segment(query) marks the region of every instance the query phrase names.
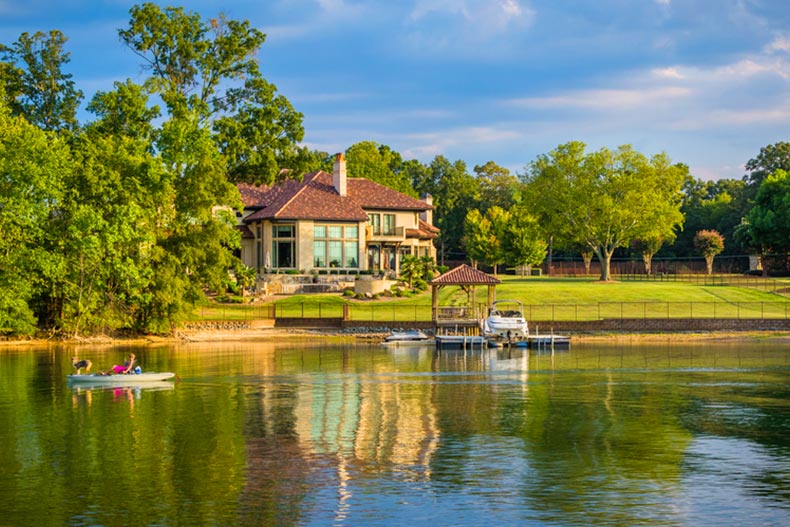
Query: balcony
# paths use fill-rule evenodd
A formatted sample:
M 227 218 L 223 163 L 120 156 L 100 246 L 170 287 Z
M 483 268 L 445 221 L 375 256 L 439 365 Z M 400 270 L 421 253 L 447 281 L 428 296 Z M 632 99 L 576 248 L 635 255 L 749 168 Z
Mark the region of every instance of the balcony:
M 388 229 L 381 228 L 374 232 L 373 228 L 369 225 L 365 227 L 366 231 L 366 241 L 393 242 L 401 241 L 405 240 L 405 227 L 401 226 Z

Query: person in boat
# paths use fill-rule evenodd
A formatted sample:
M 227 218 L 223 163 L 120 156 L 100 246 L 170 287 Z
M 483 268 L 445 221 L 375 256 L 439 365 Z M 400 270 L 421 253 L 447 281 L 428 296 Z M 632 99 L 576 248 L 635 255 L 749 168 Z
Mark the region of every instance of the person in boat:
M 135 354 L 130 354 L 128 358 L 123 365 L 113 365 L 110 369 L 100 372 L 101 375 L 122 374 L 129 374 L 134 370 L 135 366 Z

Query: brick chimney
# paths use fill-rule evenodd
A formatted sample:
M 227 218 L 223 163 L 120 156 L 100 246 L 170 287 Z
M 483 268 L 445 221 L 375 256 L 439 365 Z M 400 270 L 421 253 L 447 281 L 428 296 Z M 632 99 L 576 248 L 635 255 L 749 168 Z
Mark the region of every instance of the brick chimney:
M 421 212 L 420 215 L 421 219 L 430 225 L 433 225 L 432 219 L 433 209 L 431 209 Z M 423 201 L 428 205 L 432 207 L 433 199 L 431 193 L 426 193 L 421 196 L 422 201 Z
M 337 192 L 341 196 L 347 196 L 347 181 L 346 162 L 343 153 L 336 153 L 335 160 L 333 166 L 333 185 Z

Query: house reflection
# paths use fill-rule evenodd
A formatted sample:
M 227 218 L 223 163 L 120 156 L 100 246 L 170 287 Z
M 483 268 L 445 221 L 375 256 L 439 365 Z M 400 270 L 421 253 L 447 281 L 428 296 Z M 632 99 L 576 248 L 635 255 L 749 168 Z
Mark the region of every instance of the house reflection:
M 382 378 L 378 376 L 368 377 L 343 377 L 339 382 L 318 383 L 301 390 L 296 415 L 296 429 L 301 447 L 310 457 L 330 456 L 351 464 L 358 470 L 376 470 L 395 466 L 398 471 L 413 471 L 415 476 L 426 477 L 430 476 L 430 461 L 435 451 L 440 433 L 429 383 L 409 383 L 396 377 Z

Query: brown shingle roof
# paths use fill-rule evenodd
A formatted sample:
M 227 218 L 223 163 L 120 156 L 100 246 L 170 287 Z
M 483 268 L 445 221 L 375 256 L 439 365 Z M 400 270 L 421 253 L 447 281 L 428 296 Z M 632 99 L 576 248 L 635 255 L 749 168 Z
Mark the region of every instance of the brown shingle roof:
M 247 225 L 237 225 L 236 228 L 240 231 L 242 239 L 254 239 L 254 235 L 253 233 Z
M 245 207 L 257 207 L 264 199 L 265 194 L 271 189 L 267 186 L 263 185 L 261 186 L 257 186 L 244 183 L 237 184 L 237 187 L 241 196 L 242 202 Z
M 440 231 L 439 229 L 422 220 L 419 219 L 418 228 L 414 229 L 409 228 L 405 229 L 406 238 L 415 238 L 424 240 L 437 238 Z
M 424 211 L 434 208 L 425 202 L 364 178 L 350 178 L 347 180 L 348 188 L 348 194 L 356 200 L 360 206 L 366 209 L 403 210 Z M 329 185 L 332 185 L 331 175 L 326 174 L 329 178 Z
M 258 202 L 249 206 L 245 200 L 245 205 L 251 208 L 262 207 L 262 209 L 248 216 L 244 221 L 248 222 L 264 219 L 310 219 L 334 221 L 363 221 L 367 219 L 366 211 L 371 209 L 424 211 L 434 208 L 424 202 L 363 178 L 347 178 L 347 196 L 340 196 L 333 186 L 332 175 L 322 171 L 306 174 L 303 181 L 288 180 L 257 194 Z
M 465 264 L 459 266 L 436 278 L 430 282 L 433 285 L 493 285 L 501 283 L 500 280 L 481 271 L 475 269 Z

